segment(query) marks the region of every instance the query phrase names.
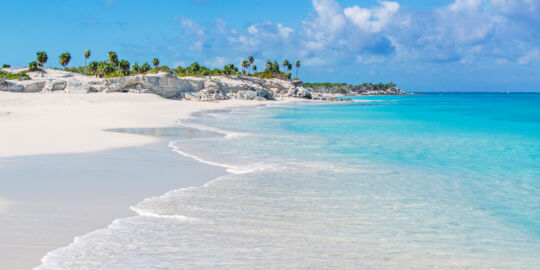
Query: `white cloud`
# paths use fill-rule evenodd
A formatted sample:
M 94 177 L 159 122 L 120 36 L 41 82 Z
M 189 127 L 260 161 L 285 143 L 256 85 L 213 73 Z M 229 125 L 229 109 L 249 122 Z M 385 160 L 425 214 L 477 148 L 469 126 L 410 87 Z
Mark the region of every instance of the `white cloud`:
M 493 30 L 493 19 L 482 11 L 483 4 L 482 0 L 456 0 L 455 2 L 450 4 L 445 8 L 438 11 L 437 14 L 440 20 L 438 23 L 438 31 L 439 35 L 445 35 L 441 38 L 450 40 L 450 42 L 465 43 L 471 44 L 483 41 L 490 35 Z
M 337 2 L 333 0 L 313 0 L 313 5 L 315 10 L 318 15 L 316 24 L 324 28 L 320 29 L 328 32 L 332 32 L 339 31 L 343 28 L 346 22 L 343 12 L 341 8 Z
M 401 6 L 397 1 L 380 1 L 374 6 L 369 7 L 357 5 L 342 8 L 336 0 L 312 0 L 313 13 L 304 19 L 299 29 L 294 29 L 281 23 L 262 21 L 244 28 L 232 28 L 222 19 L 216 19 L 212 27 L 203 27 L 198 23 L 186 18 L 177 19 L 186 36 L 180 37 L 185 47 L 204 56 L 208 55 L 208 63 L 213 66 L 220 67 L 240 56 L 255 55 L 257 59 L 275 58 L 301 58 L 306 66 L 334 66 L 341 63 L 377 63 L 392 60 L 413 60 L 473 64 L 484 57 L 501 64 L 505 61 L 524 64 L 534 62 L 538 57 L 540 38 L 536 35 L 540 16 L 540 0 L 455 0 L 445 6 L 428 11 L 420 11 Z M 215 57 L 229 55 L 228 59 Z
M 540 61 L 540 51 L 537 49 L 535 49 L 524 55 L 518 59 L 518 63 L 522 65 L 525 65 L 535 61 Z
M 391 2 L 383 1 L 380 7 L 370 9 L 366 8 L 361 8 L 356 5 L 352 7 L 345 8 L 344 13 L 347 19 L 354 23 L 360 28 L 366 31 L 376 33 L 380 32 L 390 21 L 392 17 L 399 9 L 400 5 L 396 2 Z
M 228 31 L 227 38 L 231 45 L 237 49 L 247 53 L 251 53 L 264 50 L 272 51 L 280 48 L 285 48 L 290 42 L 291 36 L 294 30 L 279 23 L 275 24 L 268 21 L 258 24 L 248 26 L 245 32 L 241 33 L 234 31 Z
M 190 34 L 195 35 L 199 37 L 204 37 L 205 35 L 205 31 L 204 27 L 203 27 L 196 22 L 192 20 L 185 18 L 178 18 L 179 21 L 181 26 L 187 34 Z
M 193 51 L 201 51 L 203 48 L 203 43 L 200 41 L 195 41 L 190 47 L 189 49 Z
M 500 13 L 507 14 L 522 14 L 520 15 L 535 13 L 539 12 L 540 5 L 539 1 L 535 0 L 490 0 L 490 2 Z
M 469 12 L 478 10 L 482 5 L 482 0 L 456 0 L 456 1 L 448 5 L 447 9 L 453 12 Z
M 313 0 L 313 5 L 316 12 L 316 16 L 303 22 L 303 28 L 301 42 L 300 41 L 301 50 L 305 55 L 310 56 L 326 57 L 332 60 L 326 62 L 330 64 L 340 60 L 342 58 L 350 60 L 350 55 L 368 54 L 385 55 L 390 55 L 394 53 L 395 48 L 390 31 L 390 29 L 401 27 L 402 22 L 408 22 L 406 18 L 399 18 L 398 13 L 400 6 L 397 2 L 385 1 L 381 1 L 377 6 L 369 8 L 362 8 L 357 5 L 342 9 L 335 0 Z

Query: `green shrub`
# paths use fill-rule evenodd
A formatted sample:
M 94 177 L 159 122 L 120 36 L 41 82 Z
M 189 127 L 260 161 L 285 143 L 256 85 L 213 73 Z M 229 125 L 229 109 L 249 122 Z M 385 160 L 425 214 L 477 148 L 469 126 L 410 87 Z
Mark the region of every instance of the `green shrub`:
M 114 72 L 115 70 L 115 68 L 113 64 L 102 61 L 98 63 L 98 73 L 100 77 L 106 76 Z
M 29 80 L 31 79 L 25 72 L 13 73 L 8 72 L 0 70 L 0 78 L 4 78 L 10 80 L 20 79 L 21 80 Z
M 161 66 L 154 68 L 150 70 L 147 72 L 145 73 L 150 73 L 167 72 L 172 72 L 169 67 L 165 66 Z
M 8 64 L 4 64 L 3 63 L 2 68 L 8 68 L 11 66 Z
M 88 70 L 87 68 L 88 73 L 93 74 L 91 75 L 96 75 L 97 77 L 98 73 L 99 66 L 98 62 L 93 61 L 88 64 Z
M 382 83 L 372 84 L 374 83 L 364 83 L 360 85 L 351 85 L 344 83 L 334 83 L 324 82 L 322 83 L 304 83 L 305 88 L 306 87 L 313 88 L 322 87 L 326 88 L 330 91 L 332 92 L 343 93 L 347 91 L 347 89 L 359 88 L 363 87 L 368 88 L 374 90 L 384 90 L 396 87 L 397 85 L 392 82 L 384 84 Z
M 113 72 L 104 76 L 106 78 L 124 77 L 126 75 L 122 72 L 116 71 L 117 72 Z
M 37 71 L 38 69 L 38 65 L 36 61 L 31 61 L 33 62 L 30 62 L 28 67 L 29 71 Z

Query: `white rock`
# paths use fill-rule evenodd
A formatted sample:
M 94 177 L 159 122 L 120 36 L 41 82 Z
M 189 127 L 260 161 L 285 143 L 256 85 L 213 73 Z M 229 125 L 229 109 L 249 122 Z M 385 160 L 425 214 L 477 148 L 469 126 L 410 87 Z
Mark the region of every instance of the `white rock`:
M 112 92 L 153 93 L 166 98 L 182 98 L 196 100 L 218 100 L 234 98 L 243 99 L 266 99 L 271 100 L 278 96 L 297 96 L 307 98 L 311 98 L 310 91 L 301 86 L 301 82 L 295 82 L 277 79 L 265 79 L 241 76 L 185 77 L 179 77 L 169 72 L 113 78 L 100 78 L 47 68 L 43 78 L 40 72 L 27 72 L 32 80 L 22 81 L 9 81 L 0 86 L 0 91 L 34 92 L 63 90 L 69 93 Z M 25 69 L 14 69 L 9 72 L 19 72 Z

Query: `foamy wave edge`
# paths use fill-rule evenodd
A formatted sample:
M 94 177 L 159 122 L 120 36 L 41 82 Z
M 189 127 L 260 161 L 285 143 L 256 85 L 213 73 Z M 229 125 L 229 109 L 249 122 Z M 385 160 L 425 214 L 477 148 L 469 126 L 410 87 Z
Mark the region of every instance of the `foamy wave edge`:
M 212 132 L 216 133 L 223 134 L 225 139 L 231 139 L 235 138 L 240 137 L 250 136 L 252 134 L 240 132 L 235 132 L 227 130 L 225 130 L 214 127 L 191 123 L 186 123 L 185 120 L 179 119 L 176 122 L 177 124 L 185 127 L 197 129 L 199 130 Z
M 144 209 L 142 206 L 150 201 L 164 199 L 171 195 L 195 189 L 205 188 L 213 183 L 222 179 L 222 176 L 208 182 L 200 187 L 190 187 L 171 190 L 160 196 L 155 196 L 147 198 L 133 206 L 128 207 L 138 215 L 130 217 L 114 219 L 111 224 L 104 228 L 95 230 L 74 238 L 73 242 L 67 246 L 61 247 L 48 252 L 40 259 L 41 265 L 36 266 L 33 270 L 51 270 L 61 268 L 58 258 L 62 256 L 62 253 L 69 249 L 74 248 L 82 242 L 106 230 L 112 229 L 116 225 L 127 219 L 139 217 L 146 217 L 171 220 L 184 223 L 185 222 L 191 223 L 202 222 L 203 220 L 198 218 L 179 215 L 166 215 L 153 212 L 149 209 Z M 209 161 L 200 158 L 196 156 L 187 154 L 174 145 L 174 142 L 169 142 L 169 147 L 174 151 L 182 155 L 200 162 L 206 164 L 225 168 L 227 172 L 234 174 L 244 174 L 264 170 L 262 167 L 253 167 L 249 169 L 237 167 L 232 165 Z M 229 139 L 246 136 L 252 135 L 247 133 L 229 131 L 213 127 L 198 124 L 186 123 L 179 118 L 176 124 L 186 127 L 223 134 L 225 139 Z
M 242 167 L 211 161 L 206 160 L 191 154 L 184 152 L 178 147 L 174 145 L 174 142 L 169 142 L 169 147 L 175 152 L 186 157 L 193 159 L 202 163 L 214 166 L 225 168 L 227 172 L 234 174 L 245 174 L 263 171 L 269 169 L 269 167 L 261 165 L 261 166 L 254 165 L 249 167 Z

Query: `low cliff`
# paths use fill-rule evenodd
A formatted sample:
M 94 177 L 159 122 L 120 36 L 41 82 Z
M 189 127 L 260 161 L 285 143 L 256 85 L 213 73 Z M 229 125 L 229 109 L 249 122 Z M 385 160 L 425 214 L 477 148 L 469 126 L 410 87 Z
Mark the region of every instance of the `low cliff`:
M 54 69 L 46 69 L 44 73 L 38 72 L 27 72 L 32 80 L 3 80 L 0 86 L 0 91 L 23 92 L 45 92 L 62 91 L 70 93 L 119 92 L 153 93 L 166 98 L 197 100 L 210 100 L 239 99 L 262 100 L 270 100 L 279 97 L 285 97 L 312 98 L 311 92 L 300 83 L 291 81 L 275 79 L 263 79 L 239 76 L 191 77 L 179 77 L 174 74 L 165 72 L 150 74 L 111 78 L 96 78 Z M 18 71 L 14 69 L 12 73 Z
M 407 94 L 400 89 L 396 88 L 394 84 L 377 84 L 351 85 L 339 83 L 332 84 L 330 83 L 316 83 L 312 84 L 306 84 L 307 88 L 314 93 L 328 94 L 332 94 L 348 96 L 376 95 L 403 95 Z

